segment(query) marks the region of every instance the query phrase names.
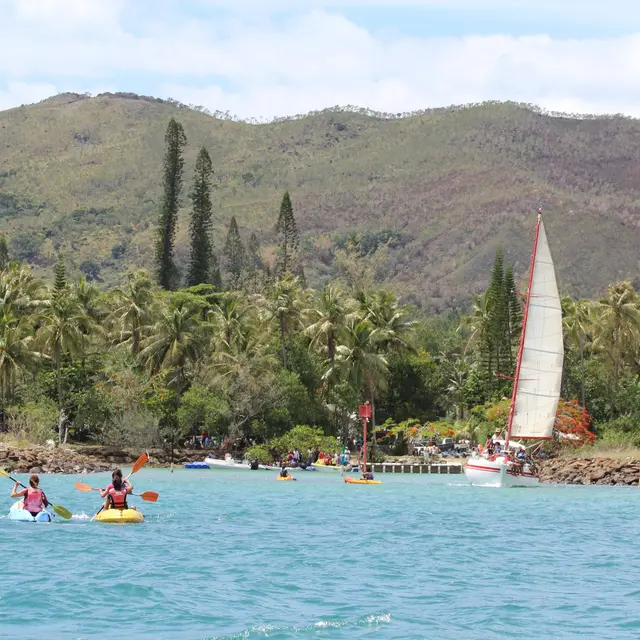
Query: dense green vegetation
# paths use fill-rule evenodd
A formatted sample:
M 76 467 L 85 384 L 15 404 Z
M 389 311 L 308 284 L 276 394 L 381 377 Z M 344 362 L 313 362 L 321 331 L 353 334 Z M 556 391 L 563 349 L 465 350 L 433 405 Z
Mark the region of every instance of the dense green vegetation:
M 73 439 L 142 446 L 174 445 L 190 435 L 205 432 L 236 446 L 254 445 L 261 458 L 269 454 L 259 445 L 268 440 L 272 449 L 286 449 L 293 441 L 328 446 L 326 436 L 353 437 L 361 428 L 354 410 L 365 399 L 373 405 L 372 439 L 404 452 L 409 436 L 457 434 L 480 440 L 506 419 L 523 310 L 512 266 L 505 264 L 502 248 L 497 248 L 487 290 L 474 298 L 471 314 L 433 314 L 402 304 L 377 278 L 380 243 L 388 248 L 394 234 L 351 234 L 335 248 L 332 280 L 316 290 L 306 286 L 295 206 L 288 190 L 282 196 L 279 215 L 272 222 L 275 244 L 265 251 L 254 233 L 244 244 L 235 216 L 231 217 L 219 263 L 213 240 L 211 186 L 214 165 L 207 149 L 201 146 L 196 161 L 191 198 L 189 269 L 183 273 L 175 261 L 175 223 L 180 200 L 186 140 L 182 125 L 172 118 L 166 133 L 165 164 L 157 179 L 165 186 L 156 230 L 155 279 L 144 270 L 130 271 L 123 286 L 99 290 L 88 275 L 70 279 L 64 253 L 57 252 L 49 285 L 38 277 L 20 254 L 12 256 L 13 238 L 0 237 L 0 427 L 16 436 L 40 442 L 52 436 L 54 426 L 60 442 Z M 630 280 L 609 286 L 601 301 L 563 298 L 566 347 L 564 398 L 559 414 L 562 424 L 590 426 L 591 417 L 604 442 L 622 446 L 640 446 L 640 297 Z
M 205 432 L 222 439 L 228 435 L 235 446 L 282 437 L 296 425 L 316 426 L 326 435 L 354 436 L 361 427 L 355 417 L 356 406 L 367 398 L 374 404 L 378 439 L 387 444 L 389 433 L 409 432 L 418 425 L 428 423 L 432 433 L 452 432 L 481 439 L 505 418 L 511 382 L 494 374 L 510 372 L 513 360 L 504 357 L 499 372 L 494 353 L 510 353 L 511 333 L 496 329 L 494 309 L 495 282 L 509 282 L 498 254 L 491 287 L 476 300 L 470 316 L 432 316 L 398 303 L 397 297 L 384 290 L 352 286 L 362 258 L 357 244 L 345 252 L 343 276 L 319 290 L 304 289 L 291 273 L 276 279 L 263 272 L 257 279 L 247 264 L 239 289 L 218 290 L 209 283 L 175 291 L 163 291 L 144 270 L 131 273 L 124 286 L 101 292 L 84 278 L 69 283 L 62 255 L 57 263 L 53 287 L 44 285 L 26 265 L 13 262 L 0 271 L 0 406 L 2 427 L 17 437 L 38 441 L 52 437 L 57 427 L 61 438 L 143 446 L 180 441 L 189 434 Z M 602 439 L 612 445 L 640 445 L 640 298 L 630 282 L 611 285 L 601 301 L 564 299 L 567 352 L 563 393 L 566 398 L 584 399 Z M 396 452 L 403 452 L 407 440 L 393 440 Z M 509 286 L 503 286 L 500 298 L 508 298 Z M 297 430 L 309 438 L 318 433 Z M 275 441 L 285 447 L 290 438 Z
M 192 201 L 188 196 L 194 181 L 197 156 L 204 145 L 212 159 L 212 245 L 220 259 L 232 216 L 247 252 L 251 234 L 262 248 L 259 257 L 273 268 L 273 250 L 280 244 L 275 226 L 284 191 L 290 190 L 300 237 L 299 250 L 308 283 L 317 289 L 341 274 L 340 255 L 355 233 L 375 287 L 388 286 L 403 299 L 433 312 L 466 308 L 473 294 L 483 293 L 489 282 L 491 262 L 500 243 L 519 283 L 527 270 L 535 211 L 542 204 L 562 293 L 579 297 L 600 297 L 609 282 L 637 276 L 638 225 L 637 160 L 640 150 L 640 122 L 622 117 L 582 119 L 545 115 L 526 105 L 486 104 L 390 117 L 364 111 L 337 109 L 262 125 L 220 119 L 174 103 L 134 96 L 105 94 L 95 98 L 66 94 L 36 104 L 0 112 L 0 227 L 7 233 L 13 258 L 30 263 L 38 276 L 49 281 L 59 252 L 65 252 L 69 274 L 75 280 L 80 273 L 103 289 L 124 284 L 128 273 L 142 267 L 154 273 L 158 218 L 164 195 L 162 175 L 167 123 L 172 117 L 181 122 L 188 142 L 184 148 L 184 188 L 175 228 L 174 263 L 183 282 L 190 267 Z

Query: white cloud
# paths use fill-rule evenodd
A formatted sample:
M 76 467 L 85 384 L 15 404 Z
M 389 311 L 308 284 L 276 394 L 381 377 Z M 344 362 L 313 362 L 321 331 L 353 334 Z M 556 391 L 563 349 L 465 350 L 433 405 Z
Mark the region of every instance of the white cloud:
M 621 112 L 640 116 L 640 34 L 598 39 L 555 40 L 545 35 L 520 37 L 506 35 L 424 38 L 395 34 L 373 34 L 337 12 L 319 9 L 294 13 L 285 23 L 250 13 L 207 22 L 176 13 L 177 4 L 164 0 L 142 21 L 135 21 L 135 32 L 126 26 L 130 10 L 141 11 L 139 0 L 0 0 L 0 41 L 12 55 L 0 57 L 0 109 L 40 98 L 72 86 L 79 92 L 105 83 L 123 90 L 134 90 L 138 78 L 141 91 L 250 117 L 288 115 L 340 104 L 352 104 L 392 112 L 494 99 L 533 102 L 550 109 L 589 112 Z M 444 0 L 398 0 L 403 6 L 444 4 Z M 390 4 L 392 0 L 344 0 L 340 5 Z M 332 0 L 300 0 L 295 6 L 333 5 Z M 481 5 L 516 5 L 512 0 L 482 0 Z M 229 6 L 232 0 L 196 0 L 202 3 Z M 552 7 L 551 0 L 537 0 L 536 6 Z M 293 0 L 277 0 L 267 6 L 290 4 Z M 595 7 L 595 0 L 583 0 L 583 8 Z M 234 0 L 236 9 L 252 0 Z M 624 5 L 623 0 L 611 0 L 609 7 Z M 471 0 L 455 0 L 455 5 L 470 5 Z M 150 77 L 158 89 L 149 92 Z M 519 5 L 534 5 L 527 0 Z

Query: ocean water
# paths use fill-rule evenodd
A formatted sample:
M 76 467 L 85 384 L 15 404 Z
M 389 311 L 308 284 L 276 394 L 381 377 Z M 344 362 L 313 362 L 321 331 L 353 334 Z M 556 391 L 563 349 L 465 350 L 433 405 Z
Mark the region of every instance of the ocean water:
M 97 493 L 78 493 L 72 484 L 76 478 L 99 487 L 107 483 L 107 476 L 42 476 L 41 485 L 51 500 L 73 511 L 73 521 L 48 524 L 17 523 L 0 516 L 0 638 L 6 640 L 111 638 L 189 640 L 263 638 L 399 639 L 418 638 L 463 640 L 596 638 L 640 638 L 640 491 L 636 488 L 546 486 L 534 489 L 471 488 L 461 476 L 380 475 L 382 486 L 345 485 L 338 474 L 299 472 L 299 482 L 275 482 L 275 472 L 257 472 L 144 469 L 133 477 L 137 491 L 154 490 L 161 494 L 157 504 L 131 498 L 147 517 L 143 525 L 108 525 L 87 521 L 100 503 Z M 11 483 L 5 480 L 0 512 L 9 512 Z

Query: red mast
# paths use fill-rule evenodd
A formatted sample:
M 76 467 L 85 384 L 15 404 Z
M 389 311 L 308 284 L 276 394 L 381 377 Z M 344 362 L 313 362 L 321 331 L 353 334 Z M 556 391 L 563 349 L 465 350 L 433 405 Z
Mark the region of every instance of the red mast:
M 368 419 L 372 418 L 372 409 L 368 400 L 363 405 L 359 405 L 359 414 L 363 421 L 363 451 L 362 472 L 366 474 L 367 448 L 367 425 Z
M 527 321 L 529 309 L 531 289 L 534 271 L 542 212 L 541 207 L 538 211 L 537 222 L 535 232 L 533 251 L 531 260 L 529 277 L 521 335 L 515 374 L 509 415 L 505 443 L 505 451 L 509 444 L 515 408 L 516 399 L 519 383 L 519 378 L 524 347 Z

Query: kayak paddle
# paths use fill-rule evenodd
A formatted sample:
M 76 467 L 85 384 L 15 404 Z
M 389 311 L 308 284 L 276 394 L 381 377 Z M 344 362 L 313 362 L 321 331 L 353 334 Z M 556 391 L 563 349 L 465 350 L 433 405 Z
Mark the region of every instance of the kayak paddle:
M 155 492 L 151 491 L 146 491 L 141 494 L 133 493 L 129 495 L 134 495 L 142 498 L 143 500 L 155 502 L 158 500 L 159 494 Z M 93 490 L 100 491 L 100 489 L 92 487 L 90 485 L 78 482 L 74 482 L 75 486 L 77 490 L 84 492 L 89 492 Z
M 136 460 L 133 466 L 132 470 L 128 475 L 123 482 L 129 479 L 129 477 L 138 471 L 149 461 L 149 455 L 145 452 Z M 102 510 L 106 507 L 103 505 L 95 515 L 91 518 L 90 522 L 92 522 Z M 78 489 L 85 492 L 87 489 Z M 77 485 L 83 483 L 76 483 L 76 487 L 78 488 Z M 89 490 L 93 489 L 90 486 Z
M 70 511 L 61 505 L 57 505 L 50 503 L 55 513 L 64 519 L 71 519 L 72 515 Z M 11 476 L 0 466 L 0 475 L 4 476 L 8 478 L 22 487 L 26 488 L 24 484 L 21 483 Z

